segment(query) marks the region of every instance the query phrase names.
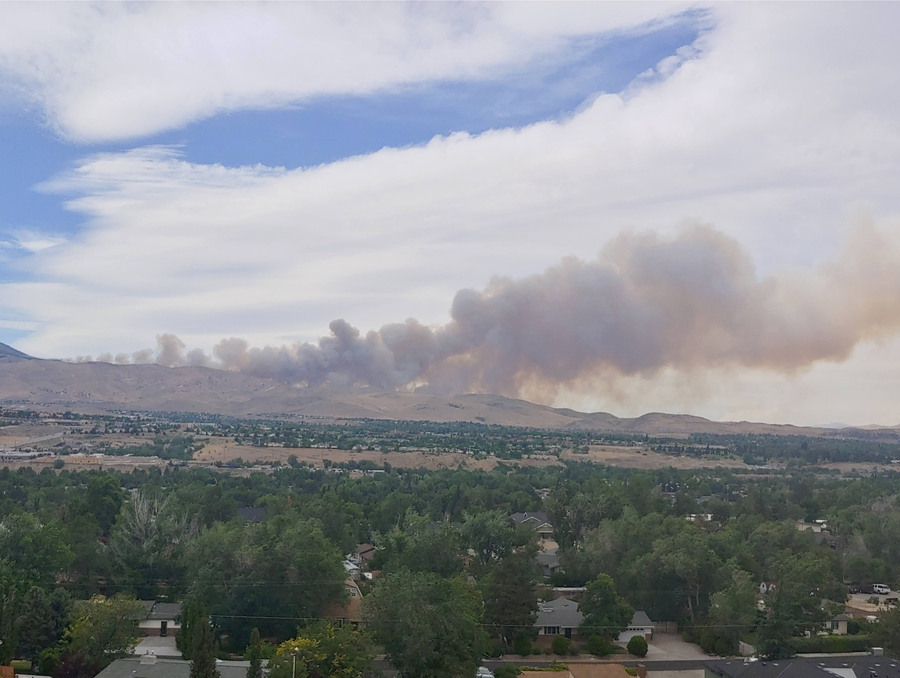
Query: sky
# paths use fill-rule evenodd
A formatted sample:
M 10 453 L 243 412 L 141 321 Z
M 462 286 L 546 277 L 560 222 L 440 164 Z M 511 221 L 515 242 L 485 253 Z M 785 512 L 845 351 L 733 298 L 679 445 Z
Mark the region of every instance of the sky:
M 476 3 L 30 3 L 0 2 L 0 341 L 43 358 L 210 365 L 306 384 L 331 383 L 447 392 L 494 392 L 559 406 L 633 416 L 651 411 L 686 412 L 715 419 L 807 424 L 900 424 L 900 144 L 899 5 L 895 3 Z

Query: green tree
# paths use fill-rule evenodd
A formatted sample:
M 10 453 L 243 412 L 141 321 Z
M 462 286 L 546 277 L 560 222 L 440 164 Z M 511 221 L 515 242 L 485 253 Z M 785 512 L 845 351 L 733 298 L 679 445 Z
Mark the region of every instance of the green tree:
M 260 637 L 258 629 L 254 628 L 251 632 L 250 643 L 247 649 L 246 656 L 249 661 L 249 665 L 246 678 L 262 678 L 262 654 L 260 644 Z
M 393 572 L 405 569 L 414 572 L 432 572 L 448 578 L 462 572 L 464 562 L 459 533 L 448 523 L 434 523 L 426 517 L 409 510 L 405 514 L 402 527 L 395 528 L 381 538 L 373 568 Z
M 343 601 L 346 594 L 344 587 L 345 573 L 340 552 L 323 534 L 315 522 L 303 520 L 291 511 L 259 524 L 216 524 L 197 539 L 190 549 L 188 573 L 191 583 L 191 598 L 203 604 L 225 634 L 231 646 L 239 649 L 245 646 L 253 627 L 257 626 L 264 637 L 288 638 L 295 631 L 300 620 L 319 616 L 325 604 Z
M 503 558 L 512 551 L 514 547 L 522 542 L 524 537 L 534 538 L 533 534 L 519 534 L 512 524 L 508 516 L 502 511 L 496 510 L 473 513 L 465 512 L 461 532 L 464 543 L 475 552 L 477 560 L 483 568 Z
M 895 608 L 882 615 L 877 623 L 872 626 L 872 641 L 873 645 L 883 647 L 886 653 L 895 658 L 900 658 L 900 608 Z
M 758 649 L 761 655 L 770 658 L 782 658 L 792 656 L 791 637 L 801 635 L 806 632 L 815 633 L 829 616 L 829 612 L 823 604 L 825 598 L 843 601 L 845 597 L 839 583 L 835 582 L 830 561 L 825 557 L 813 551 L 799 556 L 789 555 L 775 563 L 775 587 L 766 594 L 766 612 L 758 627 Z
M 117 594 L 108 598 L 98 594 L 89 600 L 76 603 L 74 610 L 74 618 L 66 631 L 67 651 L 78 658 L 77 663 L 82 666 L 99 671 L 113 660 L 126 655 L 133 647 L 139 636 L 137 621 L 144 615 L 144 608 L 135 598 L 121 594 Z
M 727 648 L 726 652 L 736 652 L 739 641 L 743 635 L 753 631 L 758 614 L 757 603 L 758 587 L 749 573 L 733 565 L 730 567 L 729 580 L 723 588 L 712 596 L 709 611 L 709 626 L 716 636 L 723 638 Z
M 311 625 L 303 629 L 297 637 L 286 641 L 277 648 L 275 657 L 270 664 L 270 678 L 344 678 L 360 678 L 370 670 L 374 652 L 371 641 L 366 634 L 347 625 L 338 627 L 326 623 Z
M 486 578 L 483 588 L 484 608 L 483 618 L 492 635 L 501 639 L 509 645 L 516 637 L 524 635 L 530 636 L 533 632 L 537 606 L 537 590 L 536 565 L 530 552 L 515 552 L 502 559 Z
M 579 630 L 586 635 L 595 634 L 608 638 L 613 638 L 626 628 L 633 614 L 633 608 L 617 593 L 615 584 L 610 576 L 601 573 L 593 580 L 587 584 L 586 591 L 579 605 L 579 609 L 585 616 Z
M 38 587 L 31 587 L 23 597 L 19 609 L 19 615 L 16 621 L 16 628 L 18 640 L 18 655 L 36 661 L 43 650 L 54 647 L 62 638 L 68 623 L 69 611 L 73 601 L 64 589 L 54 589 L 48 592 Z
M 43 523 L 31 514 L 20 513 L 6 516 L 0 520 L 0 552 L 26 589 L 33 585 L 47 586 L 55 582 L 57 574 L 65 570 L 73 558 L 72 552 L 65 543 L 63 532 L 58 524 L 54 522 Z
M 109 539 L 109 550 L 117 567 L 118 576 L 129 582 L 142 596 L 155 597 L 158 587 L 169 588 L 177 585 L 184 576 L 183 560 L 185 551 L 199 534 L 199 526 L 196 516 L 190 518 L 187 511 L 180 510 L 170 496 L 163 500 L 139 490 L 122 508 Z
M 212 628 L 207 618 L 195 625 L 193 641 L 189 678 L 220 678 L 220 674 L 216 667 L 215 658 L 215 648 Z
M 487 646 L 487 638 L 480 624 L 482 605 L 481 597 L 476 589 L 462 577 L 444 578 L 431 573 L 402 571 L 385 576 L 363 602 L 366 616 L 375 640 L 384 646 L 393 664 L 403 678 L 426 676 L 434 678 L 453 678 L 464 675 L 473 675 Z

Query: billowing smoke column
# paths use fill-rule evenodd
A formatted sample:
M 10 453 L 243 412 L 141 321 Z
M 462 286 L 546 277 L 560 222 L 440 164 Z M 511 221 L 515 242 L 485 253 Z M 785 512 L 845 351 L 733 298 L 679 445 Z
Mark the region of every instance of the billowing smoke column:
M 542 274 L 520 280 L 496 279 L 485 291 L 461 290 L 453 300 L 450 323 L 431 329 L 412 319 L 363 334 L 342 319 L 331 322 L 331 334 L 315 343 L 252 349 L 243 339 L 225 339 L 214 348 L 214 360 L 195 350 L 185 357 L 182 342 L 172 335 L 160 335 L 156 363 L 210 365 L 298 384 L 366 384 L 385 389 L 415 386 L 441 392 L 478 391 L 516 395 L 528 387 L 556 388 L 576 385 L 600 374 L 651 376 L 666 367 L 684 371 L 722 367 L 764 368 L 791 372 L 820 360 L 845 360 L 859 341 L 892 333 L 900 327 L 900 253 L 895 243 L 871 227 L 861 226 L 839 259 L 815 270 L 758 278 L 748 256 L 735 241 L 710 228 L 698 226 L 673 238 L 625 233 L 611 243 L 595 262 L 567 259 Z

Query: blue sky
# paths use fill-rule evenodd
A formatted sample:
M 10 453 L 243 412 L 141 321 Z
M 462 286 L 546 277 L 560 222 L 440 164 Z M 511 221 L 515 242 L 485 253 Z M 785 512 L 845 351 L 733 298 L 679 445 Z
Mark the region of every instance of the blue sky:
M 456 292 L 469 287 L 492 299 L 531 279 L 550 285 L 573 255 L 630 285 L 642 284 L 624 264 L 649 251 L 633 234 L 660 239 L 656 269 L 679 275 L 688 260 L 727 268 L 743 315 L 698 316 L 666 331 L 682 337 L 641 357 L 587 345 L 584 360 L 563 374 L 552 349 L 521 353 L 501 389 L 544 402 L 633 415 L 655 409 L 770 421 L 894 423 L 888 402 L 898 387 L 900 312 L 872 298 L 894 286 L 889 258 L 869 281 L 854 278 L 863 244 L 893 253 L 900 204 L 891 179 L 900 167 L 894 40 L 887 29 L 899 16 L 893 5 L 774 6 L 628 3 L 231 4 L 6 4 L 0 10 L 0 339 L 41 357 L 144 360 L 162 333 L 174 333 L 190 349 L 210 355 L 220 339 L 237 335 L 253 346 L 292 346 L 328 335 L 330 321 L 343 317 L 363 333 L 412 317 L 436 332 L 455 328 L 451 308 Z M 785 340 L 748 336 L 739 323 L 779 327 Z M 641 318 L 664 313 L 647 298 L 636 312 Z M 709 276 L 695 280 L 687 295 L 705 296 Z M 828 389 L 869 396 L 826 401 Z M 487 389 L 485 372 L 480 376 L 462 388 Z M 728 336 L 708 345 L 695 337 Z M 368 348 L 386 349 L 380 334 Z M 532 336 L 538 324 L 514 330 Z M 617 326 L 596 335 L 618 336 Z

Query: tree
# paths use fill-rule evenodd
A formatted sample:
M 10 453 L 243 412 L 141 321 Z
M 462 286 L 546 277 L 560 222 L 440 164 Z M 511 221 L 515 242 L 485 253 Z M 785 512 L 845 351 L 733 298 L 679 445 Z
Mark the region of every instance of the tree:
M 347 625 L 339 627 L 326 623 L 312 625 L 305 627 L 297 637 L 284 642 L 277 648 L 275 657 L 270 664 L 270 678 L 351 678 L 360 678 L 370 670 L 374 652 L 371 641 L 366 634 Z
M 54 582 L 57 574 L 67 568 L 73 557 L 72 551 L 66 545 L 63 533 L 58 523 L 51 522 L 43 523 L 31 514 L 19 513 L 3 517 L 0 521 L 0 552 L 13 570 L 26 589 L 33 585 L 46 586 Z
M 731 563 L 730 578 L 725 587 L 712 596 L 709 612 L 710 631 L 718 638 L 724 639 L 727 648 L 726 652 L 736 652 L 741 636 L 752 631 L 755 625 L 758 613 L 757 604 L 758 589 L 750 574 Z
M 194 633 L 189 678 L 220 678 L 220 674 L 216 667 L 214 642 L 212 629 L 208 619 L 203 619 L 195 628 Z
M 64 589 L 54 589 L 50 593 L 38 587 L 31 587 L 22 599 L 16 624 L 16 634 L 18 638 L 18 655 L 36 662 L 43 649 L 54 647 L 62 638 L 68 623 L 69 610 L 72 604 L 70 596 Z
M 894 608 L 888 612 L 884 613 L 879 620 L 872 628 L 872 641 L 874 645 L 883 647 L 888 654 L 896 658 L 900 658 L 900 608 Z
M 191 580 L 191 597 L 201 603 L 217 622 L 231 647 L 239 649 L 245 646 L 253 627 L 258 627 L 263 637 L 288 638 L 295 631 L 300 620 L 319 616 L 325 604 L 343 601 L 345 573 L 340 552 L 322 533 L 314 521 L 305 521 L 291 511 L 259 524 L 216 524 L 197 539 L 190 549 L 188 572 Z
M 153 597 L 161 584 L 171 586 L 175 585 L 184 577 L 183 556 L 186 549 L 200 533 L 196 515 L 191 519 L 186 511 L 179 511 L 170 497 L 161 500 L 139 490 L 122 508 L 109 540 L 109 549 L 117 566 L 117 571 L 137 588 L 140 595 Z
M 633 608 L 617 593 L 615 585 L 611 577 L 601 573 L 593 580 L 587 584 L 586 591 L 578 609 L 585 615 L 579 630 L 586 635 L 595 634 L 609 638 L 613 638 L 626 628 L 633 614 Z
M 77 603 L 74 610 L 74 619 L 65 632 L 65 638 L 68 642 L 68 653 L 77 657 L 76 664 L 97 672 L 114 660 L 123 656 L 130 652 L 139 636 L 137 623 L 144 613 L 144 607 L 133 597 L 117 594 L 109 598 L 101 595 L 94 596 L 89 600 Z
M 483 589 L 484 607 L 483 619 L 493 636 L 501 638 L 507 645 L 515 638 L 522 635 L 529 636 L 533 633 L 537 607 L 536 566 L 531 554 L 526 552 L 510 554 L 501 560 L 488 576 Z
M 262 654 L 260 644 L 260 637 L 258 628 L 254 628 L 251 632 L 250 640 L 250 644 L 247 650 L 246 655 L 250 665 L 249 665 L 246 678 L 262 678 Z
M 478 591 L 462 577 L 446 578 L 430 573 L 401 571 L 384 577 L 364 601 L 364 610 L 375 640 L 384 646 L 393 664 L 403 678 L 426 676 L 434 678 L 453 678 L 464 675 L 473 675 L 487 645 L 487 637 L 480 625 L 482 602 Z
M 194 635 L 196 630 L 208 617 L 205 609 L 200 601 L 196 598 L 188 598 L 183 604 L 180 619 L 180 626 L 175 635 L 177 648 L 181 653 L 183 659 L 190 660 L 193 655 L 193 651 Z
M 395 572 L 404 569 L 414 572 L 432 572 L 445 577 L 450 577 L 461 573 L 464 564 L 459 533 L 448 523 L 435 523 L 409 509 L 404 518 L 403 526 L 395 528 L 386 534 L 379 542 L 379 548 L 372 568 Z
M 766 595 L 766 615 L 758 627 L 758 649 L 761 655 L 768 658 L 785 658 L 793 655 L 790 638 L 807 632 L 816 633 L 829 615 L 822 603 L 823 598 L 843 601 L 845 597 L 839 584 L 835 584 L 828 559 L 814 552 L 795 556 L 785 556 L 774 565 L 775 575 L 775 585 Z
M 465 513 L 461 533 L 465 544 L 474 551 L 481 566 L 485 567 L 503 558 L 512 551 L 513 547 L 522 541 L 523 536 L 534 539 L 534 534 L 519 534 L 506 514 L 499 510 Z

